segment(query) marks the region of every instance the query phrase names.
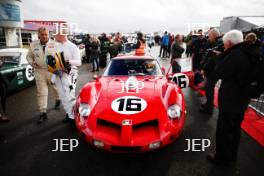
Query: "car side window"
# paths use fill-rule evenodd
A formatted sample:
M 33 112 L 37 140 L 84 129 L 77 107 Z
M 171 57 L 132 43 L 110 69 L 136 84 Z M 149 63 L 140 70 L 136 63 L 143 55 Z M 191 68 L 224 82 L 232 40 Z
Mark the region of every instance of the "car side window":
M 2 68 L 12 66 L 17 66 L 19 65 L 20 55 L 15 55 L 11 56 L 0 56 L 0 65 Z

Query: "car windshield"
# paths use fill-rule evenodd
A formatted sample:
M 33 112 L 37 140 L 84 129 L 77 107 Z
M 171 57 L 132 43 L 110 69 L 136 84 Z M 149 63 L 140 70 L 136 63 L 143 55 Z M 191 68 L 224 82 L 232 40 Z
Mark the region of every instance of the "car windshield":
M 18 65 L 19 63 L 20 58 L 21 54 L 19 53 L 7 53 L 5 54 L 1 53 L 0 56 L 0 67 L 2 67 L 14 65 Z
M 104 76 L 145 76 L 149 75 L 154 76 L 161 76 L 162 74 L 160 67 L 156 60 L 152 59 L 113 59 L 110 63 L 104 74 Z

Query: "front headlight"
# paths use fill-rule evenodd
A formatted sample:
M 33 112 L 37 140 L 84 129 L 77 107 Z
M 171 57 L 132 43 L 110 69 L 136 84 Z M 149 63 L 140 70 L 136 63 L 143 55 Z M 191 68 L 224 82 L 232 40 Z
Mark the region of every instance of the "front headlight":
M 181 116 L 181 107 L 179 105 L 175 104 L 171 106 L 170 106 L 167 111 L 168 116 L 172 119 L 174 119 L 178 118 L 178 120 Z
M 83 103 L 81 103 L 79 107 L 79 113 L 81 117 L 85 117 L 84 118 L 89 116 L 91 111 L 91 107 L 87 104 Z

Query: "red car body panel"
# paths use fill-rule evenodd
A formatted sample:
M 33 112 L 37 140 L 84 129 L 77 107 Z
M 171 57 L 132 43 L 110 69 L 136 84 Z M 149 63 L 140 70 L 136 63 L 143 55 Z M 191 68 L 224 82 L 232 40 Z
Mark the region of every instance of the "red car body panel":
M 137 81 L 144 83 L 144 87 L 137 92 L 135 91 L 128 91 L 122 92 L 122 83 L 126 81 L 129 76 L 103 76 L 92 82 L 86 84 L 81 90 L 75 106 L 75 116 L 77 129 L 82 133 L 85 138 L 89 143 L 93 144 L 95 140 L 103 142 L 103 149 L 116 152 L 142 152 L 150 150 L 149 145 L 154 142 L 159 142 L 161 143 L 159 148 L 168 144 L 175 140 L 181 133 L 184 126 L 185 118 L 186 114 L 184 97 L 181 91 L 176 84 L 169 80 L 164 76 L 136 76 Z M 114 100 L 127 96 L 133 96 L 145 100 L 146 104 L 146 108 L 141 112 L 133 114 L 122 114 L 115 112 L 111 106 Z M 168 107 L 174 104 L 180 105 L 182 109 L 181 118 L 177 119 L 170 119 L 167 114 Z M 90 116 L 86 118 L 80 117 L 78 110 L 80 103 L 90 104 L 91 110 Z M 127 121 L 128 125 L 124 125 L 124 121 Z

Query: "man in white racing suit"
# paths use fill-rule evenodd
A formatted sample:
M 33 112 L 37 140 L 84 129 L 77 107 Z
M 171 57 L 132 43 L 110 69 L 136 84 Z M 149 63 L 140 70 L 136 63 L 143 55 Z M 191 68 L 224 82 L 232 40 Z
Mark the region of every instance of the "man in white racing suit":
M 76 85 L 78 74 L 78 67 L 82 65 L 81 60 L 80 53 L 78 47 L 67 39 L 67 34 L 62 33 L 58 33 L 54 36 L 56 41 L 57 42 L 55 46 L 51 46 L 48 49 L 47 55 L 55 55 L 55 53 L 63 53 L 64 59 L 66 64 L 65 65 L 67 71 L 60 71 L 60 72 L 53 75 L 52 80 L 52 81 L 55 85 L 57 89 L 63 106 L 66 112 L 66 116 L 64 120 L 62 121 L 65 123 L 70 122 L 74 122 L 74 117 L 73 108 L 75 104 L 75 99 L 76 101 L 75 94 Z

